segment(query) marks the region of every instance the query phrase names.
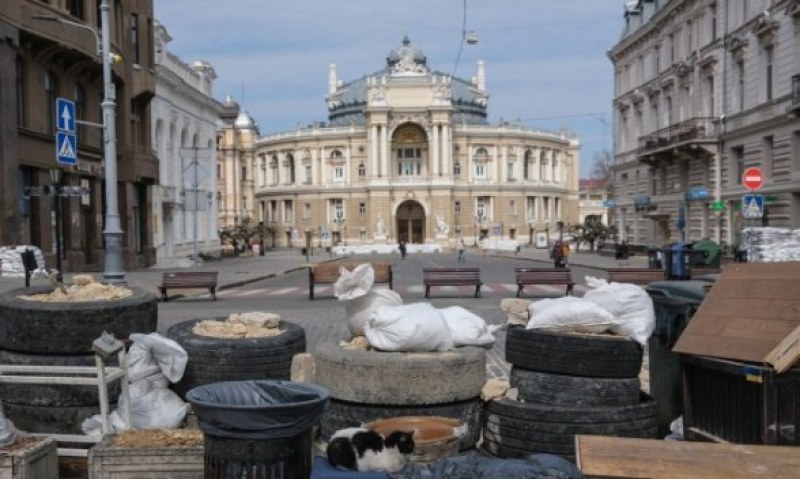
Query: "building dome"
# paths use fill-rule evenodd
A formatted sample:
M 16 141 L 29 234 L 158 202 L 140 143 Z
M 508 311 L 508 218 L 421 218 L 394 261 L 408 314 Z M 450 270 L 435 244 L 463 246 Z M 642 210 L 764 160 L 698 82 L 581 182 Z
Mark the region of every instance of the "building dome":
M 252 118 L 246 110 L 240 110 L 240 111 L 234 123 L 235 128 L 240 129 L 254 129 L 254 122 Z
M 396 66 L 402 62 L 405 62 L 411 65 L 419 65 L 426 66 L 427 58 L 422 50 L 411 46 L 409 37 L 406 35 L 402 41 L 402 45 L 392 50 L 387 57 L 387 64 L 390 69 Z

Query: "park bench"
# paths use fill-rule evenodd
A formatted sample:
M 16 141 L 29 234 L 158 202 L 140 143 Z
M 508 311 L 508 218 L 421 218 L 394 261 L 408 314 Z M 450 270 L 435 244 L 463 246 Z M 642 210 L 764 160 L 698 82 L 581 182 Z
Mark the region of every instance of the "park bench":
M 479 268 L 425 268 L 423 271 L 423 283 L 425 287 L 425 297 L 430 298 L 430 288 L 433 286 L 475 286 L 475 298 L 480 297 L 480 289 L 482 285 Z
M 164 272 L 162 278 L 162 282 L 159 288 L 161 292 L 163 301 L 168 301 L 167 289 L 195 289 L 208 288 L 213 300 L 216 300 L 216 292 L 218 273 L 217 271 L 182 271 L 180 272 Z
M 542 285 L 561 284 L 566 285 L 565 295 L 572 295 L 574 284 L 570 268 L 560 268 L 556 269 L 548 268 L 515 268 L 516 283 L 518 288 L 516 297 L 520 297 L 526 285 Z
M 309 267 L 309 299 L 314 300 L 315 292 L 315 285 L 324 284 L 334 284 L 339 278 L 339 272 L 341 266 L 351 271 L 360 263 L 349 261 L 334 261 L 332 262 L 320 263 Z M 390 289 L 393 289 L 393 276 L 391 264 L 383 262 L 371 262 L 374 272 L 374 283 L 383 283 L 388 284 Z
M 630 283 L 640 285 L 646 285 L 652 283 L 650 282 L 665 280 L 665 272 L 661 269 L 639 268 L 611 268 L 607 270 L 607 282 Z

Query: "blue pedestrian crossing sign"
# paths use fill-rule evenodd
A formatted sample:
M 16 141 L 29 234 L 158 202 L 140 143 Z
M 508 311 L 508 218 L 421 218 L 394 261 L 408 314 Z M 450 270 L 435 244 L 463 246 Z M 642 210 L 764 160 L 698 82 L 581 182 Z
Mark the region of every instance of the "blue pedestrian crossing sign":
M 764 204 L 763 199 L 764 199 L 763 195 L 751 194 L 747 194 L 743 196 L 742 205 L 742 216 L 747 219 L 757 219 L 763 217 Z
M 59 131 L 56 136 L 56 155 L 58 164 L 69 166 L 74 166 L 77 162 L 76 135 Z
M 74 102 L 65 98 L 56 98 L 56 128 L 58 131 L 62 131 L 75 134 L 76 130 L 76 110 Z

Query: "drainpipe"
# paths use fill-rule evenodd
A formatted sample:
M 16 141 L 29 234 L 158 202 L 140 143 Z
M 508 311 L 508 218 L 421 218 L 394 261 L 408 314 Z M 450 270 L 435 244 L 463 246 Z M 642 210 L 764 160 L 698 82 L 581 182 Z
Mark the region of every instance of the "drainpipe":
M 719 121 L 720 128 L 718 136 L 718 152 L 715 159 L 714 197 L 716 201 L 721 201 L 722 187 L 722 158 L 725 146 L 724 137 L 726 133 L 726 118 L 728 103 L 727 79 L 728 75 L 727 68 L 727 48 L 726 46 L 729 28 L 729 0 L 722 2 L 724 12 L 722 47 L 722 99 L 721 104 L 722 110 L 720 114 Z M 715 228 L 715 235 L 717 244 L 722 245 L 722 225 L 724 212 L 716 212 L 718 216 Z

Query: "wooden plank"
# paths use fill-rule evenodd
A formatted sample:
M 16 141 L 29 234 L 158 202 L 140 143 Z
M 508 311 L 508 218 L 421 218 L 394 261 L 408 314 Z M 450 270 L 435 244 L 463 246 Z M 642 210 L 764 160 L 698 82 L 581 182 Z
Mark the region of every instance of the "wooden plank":
M 639 478 L 662 479 L 688 478 L 697 479 L 749 479 L 756 477 L 775 479 L 796 479 L 800 470 L 800 449 L 790 446 L 743 445 L 610 437 L 585 435 L 576 435 L 576 463 L 585 476 L 607 478 Z
M 800 358 L 800 325 L 794 329 L 792 333 L 787 336 L 772 350 L 764 358 L 766 362 L 773 366 L 777 373 L 782 373 L 792 367 Z

